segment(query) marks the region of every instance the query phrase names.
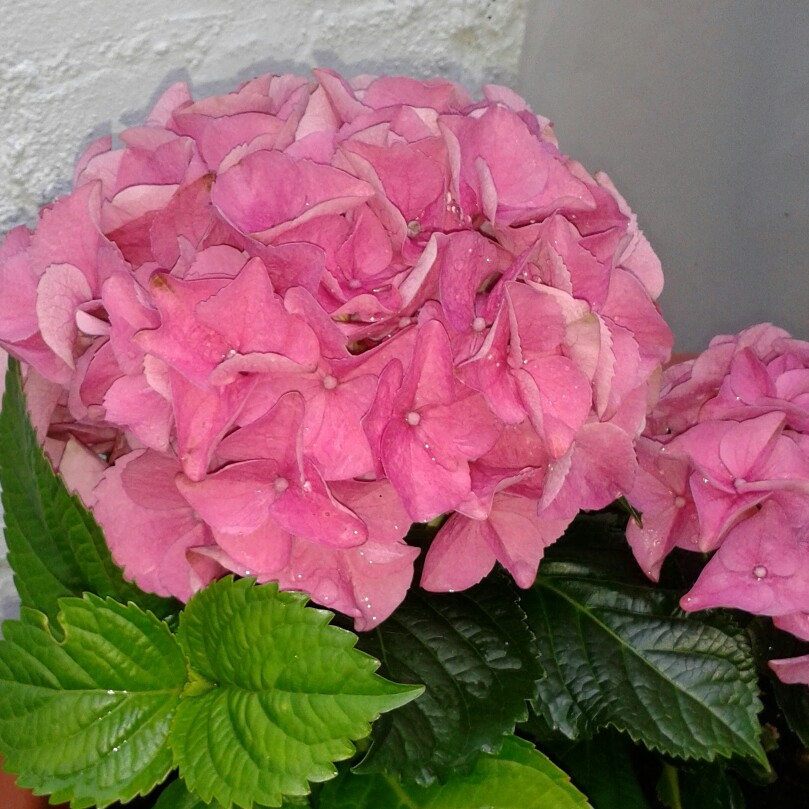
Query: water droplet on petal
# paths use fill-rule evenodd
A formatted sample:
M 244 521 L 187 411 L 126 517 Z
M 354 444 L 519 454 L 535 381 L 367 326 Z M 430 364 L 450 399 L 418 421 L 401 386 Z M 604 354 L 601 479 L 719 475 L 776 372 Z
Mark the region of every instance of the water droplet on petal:
M 486 322 L 484 318 L 480 316 L 478 316 L 473 319 L 472 326 L 473 331 L 478 332 L 482 332 L 486 326 Z
M 280 476 L 275 480 L 273 485 L 277 493 L 282 493 L 287 490 L 289 486 L 289 481 L 285 478 Z
M 411 426 L 416 426 L 421 422 L 421 417 L 419 413 L 415 411 L 408 411 L 405 416 L 405 421 Z
M 337 387 L 338 381 L 333 375 L 329 374 L 324 376 L 322 380 L 323 387 L 327 390 L 332 390 Z
M 762 565 L 758 565 L 753 568 L 752 574 L 755 578 L 760 580 L 765 578 L 768 574 L 767 566 Z
M 679 509 L 683 508 L 686 504 L 686 499 L 681 496 L 677 496 L 674 500 L 675 507 Z

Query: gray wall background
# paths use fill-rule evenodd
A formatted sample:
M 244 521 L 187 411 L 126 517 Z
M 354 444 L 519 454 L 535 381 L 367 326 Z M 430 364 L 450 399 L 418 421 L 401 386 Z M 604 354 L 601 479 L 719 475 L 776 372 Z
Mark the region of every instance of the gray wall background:
M 542 114 L 554 119 L 561 148 L 589 168 L 606 170 L 639 216 L 640 223 L 662 260 L 666 279 L 662 305 L 681 351 L 700 351 L 714 334 L 736 331 L 755 322 L 773 321 L 806 340 L 809 336 L 809 4 L 808 0 L 536 0 L 530 6 L 518 88 Z

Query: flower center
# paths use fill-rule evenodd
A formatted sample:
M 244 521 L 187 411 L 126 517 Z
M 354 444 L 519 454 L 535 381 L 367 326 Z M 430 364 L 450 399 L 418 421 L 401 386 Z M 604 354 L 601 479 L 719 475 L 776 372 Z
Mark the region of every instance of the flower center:
M 408 411 L 405 416 L 405 421 L 411 426 L 416 426 L 420 423 L 421 417 L 419 413 L 415 411 Z

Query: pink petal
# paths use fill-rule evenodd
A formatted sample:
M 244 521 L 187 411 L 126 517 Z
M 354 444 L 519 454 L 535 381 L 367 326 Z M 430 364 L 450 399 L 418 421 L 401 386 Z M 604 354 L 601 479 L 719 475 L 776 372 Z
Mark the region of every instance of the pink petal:
M 8 233 L 0 246 L 0 286 L 3 290 L 3 294 L 0 298 L 0 338 L 13 342 L 33 335 L 39 328 L 35 310 L 38 278 L 31 265 L 28 253 L 30 238 L 28 230 L 21 225 Z
M 781 681 L 787 684 L 800 684 L 809 685 L 809 655 L 799 656 L 799 657 L 769 661 L 768 665 L 776 674 Z
M 104 396 L 103 402 L 107 421 L 125 427 L 147 446 L 159 452 L 168 452 L 173 419 L 171 404 L 150 386 L 143 375 L 120 377 L 112 383 Z
M 86 506 L 91 507 L 97 499 L 93 489 L 100 481 L 107 467 L 106 463 L 94 452 L 71 436 L 68 440 L 59 462 L 59 473 L 68 489 L 79 496 Z
M 64 363 L 73 368 L 75 345 L 78 334 L 76 322 L 76 310 L 82 304 L 92 299 L 93 295 L 85 274 L 75 266 L 68 264 L 53 264 L 46 269 L 38 284 L 36 310 L 41 333 L 44 341 Z
M 381 448 L 382 461 L 388 478 L 403 501 L 412 520 L 426 522 L 441 514 L 452 510 L 471 490 L 471 482 L 468 465 L 461 457 L 451 456 L 442 462 L 434 455 L 429 443 L 419 434 L 418 429 L 405 422 L 395 420 L 389 423 L 382 435 Z
M 128 466 L 144 456 L 140 450 L 121 458 L 105 474 L 95 491 L 96 499 L 93 511 L 103 529 L 114 559 L 123 569 L 126 577 L 148 592 L 189 600 L 197 585 L 187 558 L 187 552 L 191 548 L 211 543 L 210 535 L 189 508 L 170 510 L 154 510 L 136 503 L 129 498 L 122 483 L 122 474 Z
M 486 521 L 474 520 L 459 514 L 453 514 L 444 524 L 433 540 L 425 558 L 424 568 L 420 584 L 424 589 L 435 592 L 450 592 L 464 590 L 479 582 L 494 568 L 496 557 L 486 537 L 491 530 Z
M 342 213 L 361 204 L 375 192 L 368 184 L 334 168 L 313 163 L 307 160 L 294 161 L 280 152 L 260 151 L 248 155 L 239 163 L 218 176 L 213 188 L 211 198 L 216 206 L 228 220 L 244 233 L 259 234 L 268 244 L 275 229 L 283 224 L 329 213 Z

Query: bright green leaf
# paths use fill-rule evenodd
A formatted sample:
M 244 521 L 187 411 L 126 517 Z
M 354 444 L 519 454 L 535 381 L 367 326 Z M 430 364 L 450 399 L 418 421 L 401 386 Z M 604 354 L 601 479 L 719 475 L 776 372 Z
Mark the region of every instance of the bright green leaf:
M 182 612 L 178 636 L 190 662 L 191 679 L 170 732 L 176 762 L 189 789 L 204 799 L 249 806 L 253 801 L 278 806 L 283 795 L 300 796 L 309 792 L 308 782 L 326 781 L 337 772 L 333 764 L 354 754 L 353 741 L 369 735 L 371 722 L 382 712 L 402 706 L 422 693 L 423 687 L 396 685 L 374 674 L 379 662 L 354 648 L 357 638 L 353 633 L 328 625 L 333 615 L 326 611 L 306 607 L 305 595 L 279 591 L 274 583 L 255 587 L 250 580 L 233 581 L 229 576 L 198 593 Z
M 82 599 L 62 599 L 58 619 L 63 637 L 57 637 L 44 614 L 23 607 L 21 620 L 4 622 L 4 640 L 0 641 L 0 749 L 6 767 L 19 775 L 18 782 L 40 794 L 51 793 L 55 802 L 70 800 L 73 807 L 102 806 L 148 792 L 166 777 L 173 764 L 168 742 L 169 727 L 186 679 L 186 664 L 181 649 L 165 624 L 132 603 L 126 606 L 88 594 Z
M 541 672 L 535 640 L 517 599 L 516 588 L 505 576 L 495 575 L 470 590 L 455 594 L 431 594 L 414 588 L 402 605 L 373 633 L 361 636 L 362 647 L 382 660 L 385 674 L 399 681 L 426 683 L 426 691 L 419 699 L 375 724 L 371 751 L 357 769 L 360 773 L 385 772 L 426 785 L 460 768 L 470 768 L 480 751 L 495 752 L 517 722 L 527 718 L 527 701 L 533 697 Z
M 589 806 L 585 797 L 571 785 L 567 776 L 529 743 L 514 737 L 507 737 L 497 755 L 481 755 L 470 773 L 453 775 L 444 783 L 423 787 L 401 782 L 393 776 L 380 774 L 360 775 L 346 772 L 336 781 L 326 785 L 319 796 L 318 809 L 427 809 L 562 809 L 578 809 Z
M 742 633 L 726 631 L 696 616 L 687 616 L 678 611 L 670 593 L 650 585 L 632 585 L 611 574 L 615 561 L 602 567 L 599 553 L 590 554 L 586 543 L 569 543 L 543 562 L 535 587 L 523 600 L 539 643 L 547 677 L 539 683 L 537 708 L 551 725 L 572 738 L 610 724 L 649 747 L 677 757 L 707 759 L 736 754 L 767 764 L 760 740 L 758 683 L 751 650 Z
M 4 509 L 9 562 L 15 573 L 15 582 L 23 604 L 45 613 L 52 623 L 56 619 L 59 597 L 80 596 L 85 590 L 123 602 L 132 601 L 162 617 L 178 609 L 175 601 L 144 593 L 122 577 L 121 571 L 113 562 L 99 526 L 77 497 L 70 495 L 46 458 L 28 419 L 18 363 L 12 360 L 9 365 L 0 416 L 0 484 Z

